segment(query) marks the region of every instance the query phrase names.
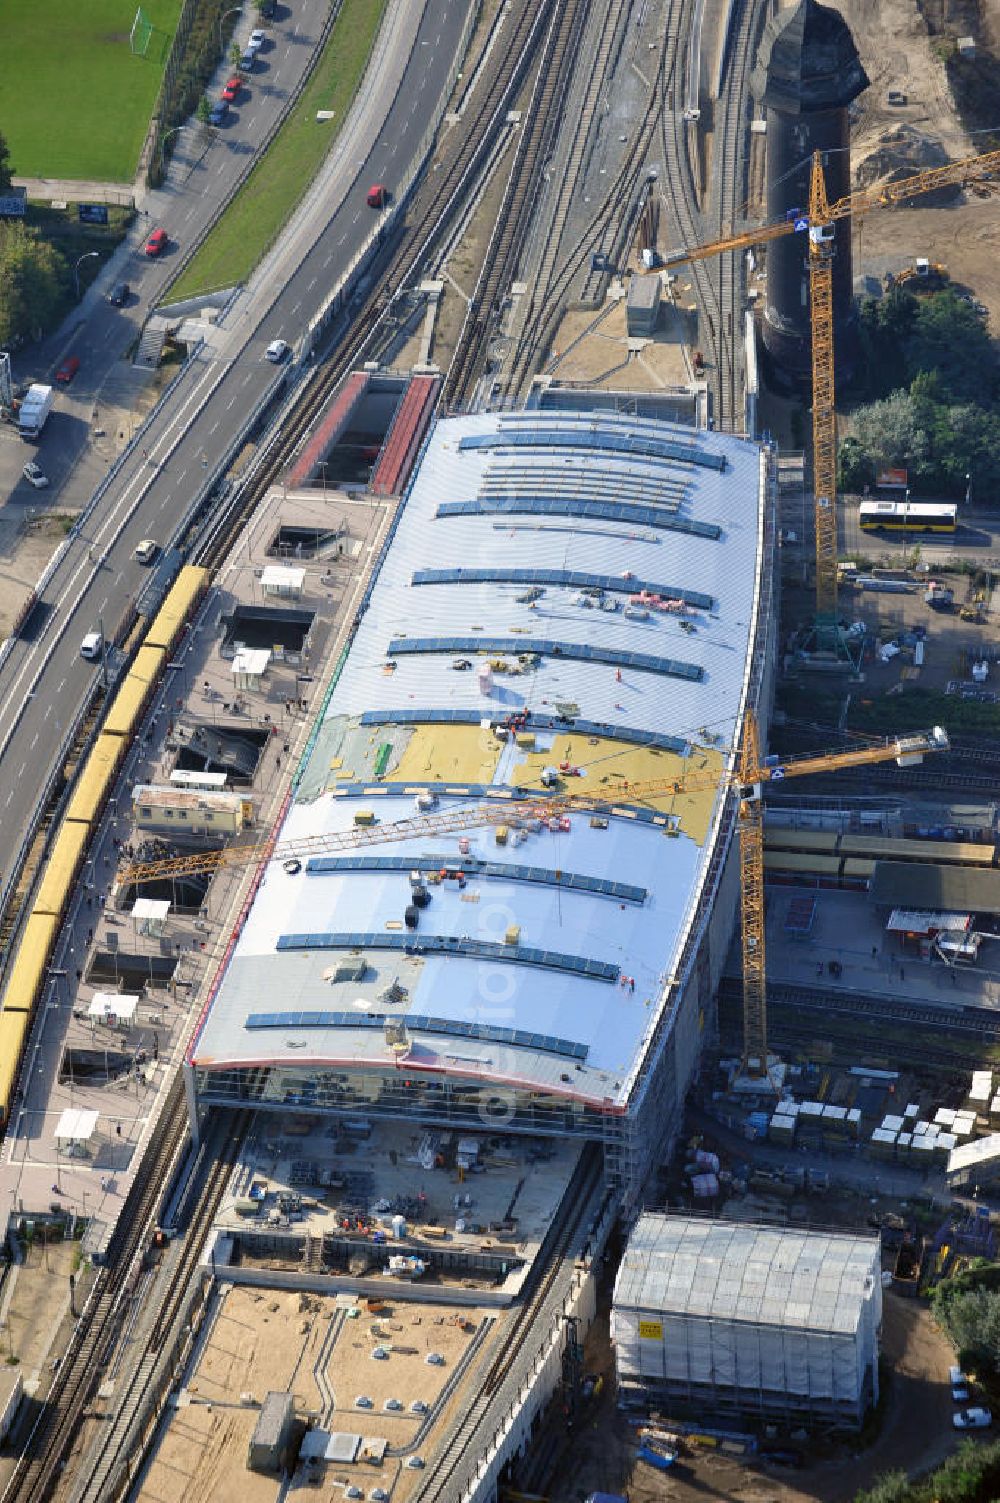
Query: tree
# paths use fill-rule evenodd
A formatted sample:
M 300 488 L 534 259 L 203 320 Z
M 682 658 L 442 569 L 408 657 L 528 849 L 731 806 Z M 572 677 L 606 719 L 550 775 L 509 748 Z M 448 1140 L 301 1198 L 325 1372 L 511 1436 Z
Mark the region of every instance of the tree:
M 203 94 L 199 100 L 196 111 L 197 118 L 204 126 L 209 123 L 212 106 L 207 96 Z
M 22 223 L 0 223 L 0 346 L 16 345 L 29 338 L 35 338 L 54 323 L 60 311 L 64 284 L 68 281 L 69 273 L 64 259 L 52 245 L 40 239 Z
M 239 66 L 242 56 L 242 50 L 240 45 L 237 41 L 233 41 L 230 46 L 229 55 L 230 64 L 235 70 Z
M 8 192 L 12 186 L 11 168 L 9 160 L 9 149 L 5 137 L 0 132 L 0 192 Z
M 861 447 L 878 468 L 904 466 L 918 474 L 926 465 L 929 448 L 926 432 L 918 426 L 918 415 L 914 401 L 908 391 L 896 391 L 886 398 L 859 409 L 854 416 L 854 433 Z

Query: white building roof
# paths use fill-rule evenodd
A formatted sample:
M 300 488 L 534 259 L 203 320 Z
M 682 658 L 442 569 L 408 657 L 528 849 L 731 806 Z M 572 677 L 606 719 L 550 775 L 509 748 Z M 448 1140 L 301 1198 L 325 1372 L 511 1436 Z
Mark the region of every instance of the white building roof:
M 946 1174 L 950 1176 L 977 1169 L 987 1165 L 994 1166 L 1000 1159 L 1000 1134 L 992 1133 L 952 1148 L 949 1154 Z
M 854 1331 L 879 1273 L 879 1241 L 875 1238 L 647 1213 L 640 1217 L 632 1233 L 617 1276 L 613 1308 L 767 1326 L 844 1333 Z
M 212 1067 L 281 1062 L 297 1068 L 393 1061 L 380 1027 L 383 1015 L 406 1019 L 414 1045 L 409 1065 L 571 1092 L 595 1101 L 624 1100 L 679 959 L 708 870 L 722 805 L 715 792 L 741 727 L 756 622 L 763 514 L 763 458 L 757 446 L 730 436 L 610 414 L 536 413 L 445 418 L 433 430 L 280 834 L 282 843 L 349 831 L 359 808 L 373 809 L 380 825 L 413 818 L 415 793 L 430 786 L 444 816 L 525 784 L 538 789 L 542 762 L 561 760 L 567 735 L 582 776 L 565 785 L 620 796 L 622 782 L 711 770 L 700 817 L 681 817 L 668 840 L 673 795 L 629 800 L 627 814 L 597 829 L 587 814 L 500 848 L 490 827 L 366 845 L 293 873 L 272 861 L 191 1053 L 194 1063 Z M 415 932 L 403 928 L 414 867 L 465 866 L 466 886 L 433 886 Z M 535 751 L 493 737 L 489 727 L 526 713 Z M 367 968 L 360 979 L 332 979 L 349 951 L 362 954 Z M 490 676 L 463 670 L 484 658 L 503 665 Z M 398 978 L 404 1001 L 387 1006 L 381 994 Z M 660 598 L 647 609 L 632 599 L 643 592 Z

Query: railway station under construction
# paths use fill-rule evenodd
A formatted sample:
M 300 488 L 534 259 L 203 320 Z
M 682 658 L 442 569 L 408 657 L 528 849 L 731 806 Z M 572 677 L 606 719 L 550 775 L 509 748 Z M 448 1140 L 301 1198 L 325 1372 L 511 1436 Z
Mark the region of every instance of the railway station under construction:
M 629 1209 L 677 1132 L 736 916 L 738 876 L 730 854 L 736 805 L 726 783 L 747 707 L 770 704 L 772 661 L 773 484 L 768 450 L 728 435 L 612 413 L 581 410 L 442 418 L 434 425 L 364 599 L 352 642 L 335 675 L 249 908 L 226 953 L 187 1055 L 186 1078 L 194 1134 L 213 1105 L 368 1123 L 384 1116 L 417 1127 L 601 1143 L 608 1180 Z M 542 797 L 578 793 L 594 805 L 556 816 L 538 810 Z

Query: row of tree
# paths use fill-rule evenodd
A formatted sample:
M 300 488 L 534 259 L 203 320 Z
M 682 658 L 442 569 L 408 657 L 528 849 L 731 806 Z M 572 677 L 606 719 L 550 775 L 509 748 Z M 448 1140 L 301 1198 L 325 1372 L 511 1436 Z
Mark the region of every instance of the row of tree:
M 1000 484 L 1000 394 L 995 353 L 984 320 L 973 304 L 950 288 L 919 298 L 897 286 L 880 300 L 866 299 L 860 309 L 861 359 L 859 385 L 869 401 L 854 412 L 851 435 L 840 445 L 841 488 L 858 493 L 873 482 L 882 468 L 904 466 L 916 493 L 962 496 L 970 485 L 978 501 L 990 498 Z
M 26 339 L 39 337 L 58 316 L 69 280 L 69 269 L 60 253 L 21 221 L 0 219 L 0 348 L 15 347 Z M 11 191 L 12 169 L 8 144 L 0 133 L 0 194 Z

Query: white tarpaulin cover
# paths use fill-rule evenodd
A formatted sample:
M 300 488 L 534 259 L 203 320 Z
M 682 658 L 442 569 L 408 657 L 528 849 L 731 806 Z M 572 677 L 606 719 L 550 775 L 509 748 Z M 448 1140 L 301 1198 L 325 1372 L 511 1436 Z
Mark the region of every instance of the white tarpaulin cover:
M 139 1000 L 138 996 L 129 994 L 96 992 L 89 1008 L 89 1017 L 99 1020 L 113 1018 L 120 1022 L 129 1022 L 134 1018 Z
M 56 1128 L 55 1137 L 60 1141 L 88 1142 L 94 1134 L 100 1113 L 96 1110 L 70 1108 L 63 1111 Z
M 652 1214 L 639 1218 L 615 1280 L 612 1326 L 620 1380 L 647 1381 L 692 1390 L 699 1386 L 792 1395 L 848 1406 L 859 1402 L 867 1372 L 873 1384 L 881 1309 L 879 1242 L 874 1238 Z

